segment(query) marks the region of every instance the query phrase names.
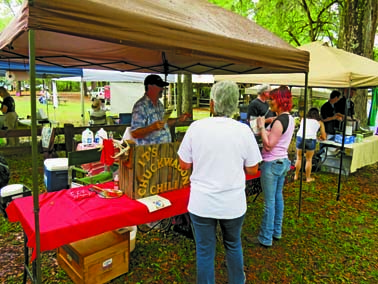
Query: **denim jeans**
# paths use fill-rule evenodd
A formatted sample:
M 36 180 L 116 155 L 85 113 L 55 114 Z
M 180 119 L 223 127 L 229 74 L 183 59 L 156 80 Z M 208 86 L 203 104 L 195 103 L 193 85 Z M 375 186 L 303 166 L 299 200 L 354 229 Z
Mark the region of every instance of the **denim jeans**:
M 260 167 L 261 171 L 260 179 L 264 197 L 264 213 L 258 239 L 260 243 L 267 246 L 271 246 L 272 244 L 273 237 L 277 238 L 281 238 L 282 234 L 282 225 L 284 208 L 283 191 L 283 187 L 286 174 L 290 168 L 290 163 L 289 159 L 281 159 L 268 162 L 264 161 Z
M 229 284 L 240 284 L 245 283 L 244 273 L 243 254 L 241 240 L 241 232 L 244 219 L 244 215 L 238 218 L 232 219 L 217 219 L 201 217 L 190 213 L 190 216 L 194 229 L 196 245 L 196 258 L 197 280 L 197 284 L 214 284 L 215 282 L 214 262 L 216 250 L 216 229 L 218 220 L 222 231 L 223 241 L 225 249 Z

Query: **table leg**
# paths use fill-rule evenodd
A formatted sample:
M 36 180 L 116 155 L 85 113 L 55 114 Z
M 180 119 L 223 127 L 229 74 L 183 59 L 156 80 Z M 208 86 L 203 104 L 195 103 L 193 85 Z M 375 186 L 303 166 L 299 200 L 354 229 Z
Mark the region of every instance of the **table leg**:
M 29 249 L 27 246 L 27 240 L 28 242 L 27 236 L 24 231 L 24 263 L 23 280 L 23 284 L 26 284 L 28 275 L 30 279 L 31 279 L 32 283 L 36 283 L 36 279 L 34 279 L 34 277 L 36 274 L 36 264 L 34 260 L 32 263 L 32 271 L 30 271 L 29 266 Z

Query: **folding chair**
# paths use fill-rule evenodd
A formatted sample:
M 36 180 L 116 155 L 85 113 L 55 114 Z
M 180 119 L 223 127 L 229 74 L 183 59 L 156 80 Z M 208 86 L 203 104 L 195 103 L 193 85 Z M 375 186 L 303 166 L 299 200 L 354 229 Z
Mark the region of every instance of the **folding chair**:
M 57 152 L 56 154 L 54 145 L 55 141 L 55 128 L 44 126 L 42 130 L 40 146 L 40 151 L 43 155 L 44 159 L 50 158 L 54 158 L 58 157 Z
M 90 149 L 86 150 L 78 151 L 68 153 L 68 183 L 71 187 L 72 182 L 82 184 L 92 184 L 105 182 L 113 179 L 112 173 L 109 171 L 105 171 L 97 175 L 92 176 L 88 176 L 88 171 L 84 170 L 81 165 L 95 162 L 99 162 L 101 158 L 101 152 L 97 149 Z M 81 177 L 79 178 L 76 173 L 81 173 Z

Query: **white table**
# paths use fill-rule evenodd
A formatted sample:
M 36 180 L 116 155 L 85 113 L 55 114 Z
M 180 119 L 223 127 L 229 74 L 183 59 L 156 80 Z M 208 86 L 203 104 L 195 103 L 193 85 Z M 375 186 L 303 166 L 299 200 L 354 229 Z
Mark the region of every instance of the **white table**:
M 344 144 L 345 151 L 345 155 L 343 159 L 343 169 L 347 174 L 350 173 L 356 172 L 356 170 L 365 166 L 373 164 L 378 162 L 378 135 L 374 135 L 369 137 L 364 138 L 362 142 L 358 143 L 348 144 Z M 327 159 L 329 163 L 332 160 L 333 165 L 339 167 L 339 155 L 335 156 L 330 156 L 328 155 L 326 160 L 324 161 L 323 165 L 328 166 Z M 341 144 L 333 141 L 321 141 L 327 148 L 341 148 Z

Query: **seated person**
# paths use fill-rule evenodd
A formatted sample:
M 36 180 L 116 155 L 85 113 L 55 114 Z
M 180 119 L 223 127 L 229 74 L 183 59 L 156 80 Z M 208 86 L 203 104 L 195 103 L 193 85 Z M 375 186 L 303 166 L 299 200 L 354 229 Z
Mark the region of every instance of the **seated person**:
M 106 112 L 101 106 L 101 101 L 97 99 L 94 99 L 92 103 L 92 108 L 90 111 L 90 115 L 91 125 L 106 125 Z

